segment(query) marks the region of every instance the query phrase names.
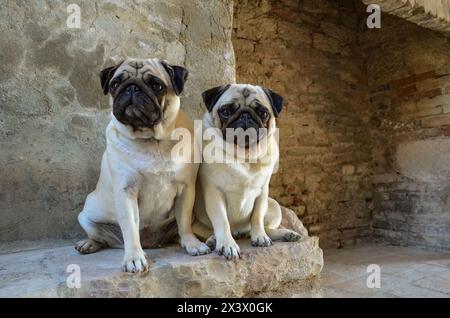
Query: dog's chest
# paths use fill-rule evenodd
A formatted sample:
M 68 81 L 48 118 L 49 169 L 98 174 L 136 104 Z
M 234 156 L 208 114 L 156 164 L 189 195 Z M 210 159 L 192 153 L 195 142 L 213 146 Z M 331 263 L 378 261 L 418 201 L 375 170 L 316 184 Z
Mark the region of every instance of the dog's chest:
M 228 166 L 227 172 L 228 174 L 226 180 L 221 180 L 221 187 L 226 197 L 228 217 L 231 223 L 243 221 L 241 220 L 247 218 L 252 214 L 255 201 L 261 194 L 265 185 L 270 177 L 271 170 L 264 167 L 253 170 L 247 166 L 239 165 Z
M 172 159 L 171 151 L 174 143 L 170 141 L 152 142 L 141 142 L 135 141 L 131 144 L 126 141 L 119 141 L 114 144 L 114 165 L 117 170 L 123 171 L 122 175 L 138 192 L 138 203 L 141 227 L 147 226 L 157 229 L 174 220 L 174 214 L 172 210 L 177 194 L 181 192 L 183 188 L 184 181 L 189 172 L 189 165 Z
M 227 175 L 226 178 L 219 178 L 220 174 L 216 180 L 220 183 L 220 187 L 225 190 L 232 191 L 234 190 L 239 191 L 245 189 L 249 191 L 257 190 L 262 188 L 267 182 L 270 176 L 271 170 L 267 167 L 260 167 L 256 168 L 246 164 L 236 163 L 238 164 L 234 164 L 228 165 L 225 171 Z
M 178 163 L 173 160 L 171 155 L 172 143 L 170 142 L 160 142 L 160 143 L 136 150 L 136 149 L 129 150 L 129 157 L 132 158 L 131 164 L 135 170 L 142 174 L 145 178 L 151 179 L 153 175 L 172 176 L 185 167 L 182 163 Z
M 163 224 L 174 219 L 174 215 L 173 206 L 178 193 L 178 192 L 182 190 L 182 184 L 180 184 L 175 181 L 172 173 L 167 172 L 158 174 L 148 173 L 143 174 L 138 199 L 139 212 L 142 226 L 148 226 L 158 228 Z

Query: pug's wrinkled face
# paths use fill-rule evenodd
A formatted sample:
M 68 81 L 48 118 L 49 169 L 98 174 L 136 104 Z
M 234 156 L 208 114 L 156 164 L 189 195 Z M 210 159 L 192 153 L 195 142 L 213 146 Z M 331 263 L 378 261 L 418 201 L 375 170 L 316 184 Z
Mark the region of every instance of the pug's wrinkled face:
M 231 84 L 224 86 L 216 87 L 206 91 L 203 94 L 203 100 L 214 121 L 215 127 L 220 129 L 225 140 L 246 148 L 258 143 L 276 127 L 276 119 L 281 111 L 283 100 L 281 96 L 270 90 L 262 87 L 248 84 Z
M 164 61 L 157 59 L 128 59 L 115 66 L 104 69 L 100 74 L 101 84 L 105 95 L 109 93 L 112 99 L 113 114 L 117 120 L 136 129 L 151 128 L 160 123 L 164 117 L 165 105 L 170 97 L 177 96 L 182 92 L 188 73 L 186 69 L 180 66 L 170 65 Z

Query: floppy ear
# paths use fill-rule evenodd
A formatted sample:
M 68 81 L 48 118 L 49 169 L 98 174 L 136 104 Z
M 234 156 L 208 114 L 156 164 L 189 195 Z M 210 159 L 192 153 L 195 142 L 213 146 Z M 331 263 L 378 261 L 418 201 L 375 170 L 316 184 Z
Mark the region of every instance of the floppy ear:
M 205 105 L 206 106 L 208 111 L 211 112 L 212 109 L 218 100 L 223 94 L 231 85 L 229 84 L 212 88 L 203 92 L 202 95 L 203 100 Z
M 263 87 L 263 89 L 266 94 L 267 95 L 273 110 L 275 117 L 278 117 L 283 107 L 283 97 L 271 90 Z
M 101 86 L 105 95 L 107 95 L 109 91 L 109 83 L 115 72 L 123 62 L 124 61 L 120 61 L 116 66 L 109 67 L 104 69 L 100 72 L 100 76 Z
M 181 66 L 167 64 L 166 62 L 162 61 L 161 63 L 170 77 L 172 86 L 176 94 L 176 95 L 180 95 L 182 92 L 184 88 L 184 84 L 186 81 L 189 73 L 187 69 Z

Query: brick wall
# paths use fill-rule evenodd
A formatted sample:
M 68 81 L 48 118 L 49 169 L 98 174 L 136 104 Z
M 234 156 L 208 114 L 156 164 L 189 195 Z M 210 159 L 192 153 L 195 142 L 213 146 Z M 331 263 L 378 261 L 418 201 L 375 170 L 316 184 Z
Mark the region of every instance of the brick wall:
M 336 1 L 263 1 L 254 1 L 239 1 L 235 3 L 233 43 L 235 49 L 238 81 L 256 83 L 272 88 L 286 97 L 286 107 L 279 121 L 281 154 L 280 169 L 271 181 L 271 195 L 283 204 L 293 208 L 312 234 L 320 235 L 322 247 L 345 246 L 366 238 L 374 238 L 396 244 L 406 244 L 448 249 L 450 245 L 450 110 L 450 38 L 394 16 L 383 13 L 381 29 L 367 29 L 364 24 L 366 17 L 365 9 L 360 2 L 348 0 Z
M 371 124 L 373 128 L 373 177 L 375 211 L 373 217 L 374 234 L 379 238 L 395 243 L 429 246 L 448 249 L 450 245 L 450 145 L 450 55 L 450 39 L 439 34 L 398 18 L 383 14 L 382 19 L 382 28 L 378 30 L 367 30 L 362 34 L 361 41 L 367 64 L 370 99 L 373 109 Z
M 237 81 L 259 84 L 273 89 L 285 97 L 286 103 L 278 124 L 280 129 L 280 168 L 271 181 L 271 193 L 280 203 L 293 209 L 313 235 L 320 235 L 321 245 L 338 247 L 354 243 L 370 234 L 371 211 L 373 207 L 370 177 L 371 153 L 369 127 L 371 114 L 368 99 L 364 59 L 358 44 L 362 7 L 359 1 L 261 1 L 235 1 L 233 44 L 235 49 Z

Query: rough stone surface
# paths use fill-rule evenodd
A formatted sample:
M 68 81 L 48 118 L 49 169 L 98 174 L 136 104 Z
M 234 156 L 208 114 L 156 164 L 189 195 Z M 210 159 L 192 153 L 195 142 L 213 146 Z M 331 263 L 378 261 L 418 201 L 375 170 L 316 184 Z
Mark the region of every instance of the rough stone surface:
M 280 133 L 280 168 L 271 180 L 271 195 L 284 205 L 295 211 L 311 234 L 320 235 L 322 247 L 332 246 L 337 247 L 353 244 L 370 236 L 372 200 L 370 176 L 371 146 L 368 131 L 370 119 L 370 105 L 367 99 L 366 66 L 358 40 L 360 25 L 365 13 L 363 5 L 358 1 L 280 1 L 261 0 L 257 1 L 235 1 L 233 37 L 236 59 L 237 81 L 254 83 L 269 87 L 285 97 L 285 107 L 278 122 Z
M 158 57 L 167 59 L 171 63 L 184 65 L 191 71 L 182 100 L 182 107 L 192 118 L 199 118 L 203 111 L 201 107 L 201 92 L 210 87 L 234 80 L 234 58 L 231 40 L 232 0 L 216 0 L 213 4 L 201 0 L 135 1 L 77 1 L 81 9 L 81 29 L 69 29 L 66 25 L 67 14 L 66 1 L 5 1 L 0 13 L 0 121 L 0 209 L 2 216 L 0 223 L 0 241 L 38 238 L 74 236 L 81 232 L 75 219 L 87 195 L 95 186 L 99 173 L 101 155 L 104 149 L 104 132 L 110 112 L 107 98 L 103 96 L 98 77 L 100 70 L 127 57 Z
M 286 283 L 296 282 L 297 288 L 301 286 L 307 289 L 312 286 L 311 282 L 320 272 L 323 266 L 323 257 L 317 238 L 304 237 L 299 243 L 284 243 L 278 242 L 268 248 L 256 248 L 251 246 L 248 240 L 239 240 L 243 253 L 243 259 L 237 262 L 227 261 L 216 254 L 194 257 L 187 255 L 177 246 L 146 251 L 151 261 L 151 267 L 147 274 L 138 276 L 119 272 L 124 251 L 112 248 L 88 255 L 79 255 L 71 245 L 18 252 L 0 255 L 0 297 L 178 297 L 233 297 L 254 296 L 260 293 L 281 288 Z M 70 264 L 76 264 L 80 267 L 81 279 L 81 288 L 68 288 L 66 282 L 70 274 L 65 271 Z

